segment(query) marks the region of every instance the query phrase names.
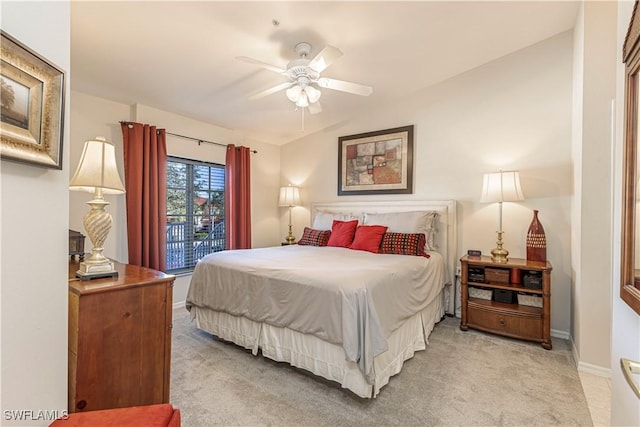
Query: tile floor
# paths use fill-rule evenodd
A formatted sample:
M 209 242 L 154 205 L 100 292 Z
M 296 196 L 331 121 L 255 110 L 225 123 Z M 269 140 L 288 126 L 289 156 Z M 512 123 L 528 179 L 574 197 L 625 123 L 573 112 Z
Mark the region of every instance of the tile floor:
M 579 371 L 579 375 L 588 405 L 594 427 L 610 426 L 610 416 L 611 382 L 609 378 L 604 377 L 589 373 Z

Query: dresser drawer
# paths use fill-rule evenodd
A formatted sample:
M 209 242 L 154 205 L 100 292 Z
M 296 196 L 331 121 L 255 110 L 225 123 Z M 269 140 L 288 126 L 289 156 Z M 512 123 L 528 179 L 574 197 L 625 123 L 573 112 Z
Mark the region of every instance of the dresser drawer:
M 511 337 L 522 338 L 534 340 L 541 340 L 543 336 L 542 314 L 534 310 L 528 311 L 513 311 L 489 305 L 481 304 L 476 304 L 470 301 L 468 307 L 468 325 L 474 328 Z

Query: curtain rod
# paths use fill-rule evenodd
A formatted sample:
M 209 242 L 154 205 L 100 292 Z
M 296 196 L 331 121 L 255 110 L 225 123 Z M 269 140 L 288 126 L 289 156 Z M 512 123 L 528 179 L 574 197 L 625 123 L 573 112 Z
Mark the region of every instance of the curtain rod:
M 166 131 L 165 130 L 166 134 L 186 139 L 188 139 L 199 142 L 198 143 L 198 145 L 201 145 L 201 143 L 204 143 L 216 145 L 227 147 L 229 144 L 220 143 L 201 139 L 174 133 Z M 120 124 L 131 124 L 134 122 L 124 121 L 120 121 Z M 257 150 L 250 149 L 251 153 L 258 154 Z

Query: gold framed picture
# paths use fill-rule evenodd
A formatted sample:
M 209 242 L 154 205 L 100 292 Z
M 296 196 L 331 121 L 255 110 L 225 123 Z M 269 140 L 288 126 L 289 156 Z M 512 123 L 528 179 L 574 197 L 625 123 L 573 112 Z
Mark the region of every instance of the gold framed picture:
M 62 169 L 62 154 L 64 107 L 64 72 L 60 69 L 3 31 L 1 32 L 0 57 L 1 61 L 0 74 L 1 91 L 0 134 L 0 155 L 2 159 L 32 164 L 49 168 Z
M 413 158 L 413 125 L 347 136 L 339 137 L 338 168 L 338 195 L 396 194 L 412 194 Z

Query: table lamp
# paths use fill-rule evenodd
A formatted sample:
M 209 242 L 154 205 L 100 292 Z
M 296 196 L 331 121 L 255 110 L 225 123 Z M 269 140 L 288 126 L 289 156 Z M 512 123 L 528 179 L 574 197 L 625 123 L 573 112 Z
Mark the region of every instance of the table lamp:
M 497 202 L 499 206 L 499 215 L 496 247 L 491 251 L 492 257 L 492 261 L 498 263 L 507 263 L 509 251 L 503 248 L 502 233 L 503 235 L 502 224 L 502 202 L 521 201 L 525 199 L 521 187 L 518 171 L 500 171 L 498 172 L 488 173 L 484 174 L 482 194 L 480 202 L 485 203 Z
M 83 218 L 83 224 L 89 238 L 93 245 L 91 256 L 80 263 L 80 267 L 75 276 L 85 280 L 100 277 L 111 277 L 118 276 L 113 263 L 103 255 L 103 246 L 112 225 L 112 216 L 104 208 L 110 204 L 104 200 L 103 194 L 120 194 L 125 192 L 117 168 L 115 152 L 115 146 L 103 137 L 98 137 L 94 139 L 85 141 L 83 151 L 76 171 L 69 184 L 71 190 L 92 192 L 95 198 L 87 203 L 91 208 Z
M 290 186 L 282 187 L 280 189 L 279 202 L 279 206 L 285 206 L 289 208 L 289 213 L 288 234 L 286 238 L 286 244 L 295 244 L 295 238 L 292 232 L 292 222 L 291 213 L 292 207 L 299 205 L 300 201 L 299 188 L 294 186 L 288 185 Z

